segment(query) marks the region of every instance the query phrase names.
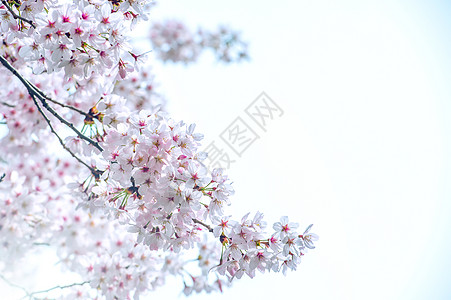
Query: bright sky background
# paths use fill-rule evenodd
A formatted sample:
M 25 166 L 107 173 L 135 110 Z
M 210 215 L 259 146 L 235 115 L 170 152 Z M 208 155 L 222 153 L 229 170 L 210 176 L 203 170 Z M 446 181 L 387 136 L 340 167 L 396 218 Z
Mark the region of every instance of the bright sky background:
M 156 68 L 174 118 L 197 123 L 199 131 L 206 134 L 206 145 L 213 140 L 220 145 L 219 134 L 238 116 L 245 118 L 244 109 L 264 90 L 286 113 L 268 125 L 266 133 L 256 130 L 261 137 L 230 168 L 236 191 L 230 212 L 237 217 L 249 211 L 263 211 L 271 224 L 284 214 L 304 226 L 314 222 L 314 231 L 320 235 L 317 249 L 306 255 L 299 269 L 285 277 L 280 274 L 266 275 L 240 281 L 222 295 L 214 295 L 215 299 L 353 299 L 447 299 L 451 298 L 450 188 L 451 72 L 451 4 L 447 1 L 368 1 L 362 0 L 316 1 L 207 1 L 203 0 L 179 1 L 164 0 L 154 9 L 153 19 L 175 18 L 183 20 L 195 29 L 198 25 L 213 29 L 218 24 L 227 24 L 242 31 L 244 38 L 250 42 L 251 62 L 230 67 L 216 63 L 208 56 L 191 67 L 164 65 Z M 181 293 L 172 284 L 153 295 L 157 298 L 174 299 Z M 211 299 L 212 295 L 200 295 L 191 299 Z
M 238 116 L 245 118 L 244 110 L 263 90 L 285 111 L 284 115 L 269 124 L 267 132 L 254 128 L 261 137 L 229 169 L 236 191 L 230 211 L 237 219 L 248 212 L 263 211 L 270 225 L 285 214 L 305 227 L 312 223 L 320 238 L 316 249 L 305 256 L 297 272 L 290 272 L 286 278 L 281 274 L 267 274 L 239 281 L 223 294 L 193 296 L 192 299 L 299 299 L 410 299 L 450 299 L 451 295 L 451 202 L 451 162 L 449 158 L 451 149 L 451 88 L 451 5 L 448 1 L 344 0 L 287 1 L 243 0 L 216 1 L 196 0 L 184 1 L 164 0 L 156 7 L 152 16 L 155 20 L 174 18 L 183 20 L 194 29 L 198 26 L 214 29 L 220 23 L 242 31 L 244 39 L 250 42 L 250 62 L 237 65 L 216 64 L 208 54 L 196 65 L 188 66 L 156 64 L 155 69 L 162 89 L 169 100 L 169 110 L 174 118 L 197 124 L 197 130 L 205 134 L 205 145 L 214 140 L 220 145 L 219 134 Z M 180 299 L 181 284 L 173 283 L 150 295 L 149 299 Z

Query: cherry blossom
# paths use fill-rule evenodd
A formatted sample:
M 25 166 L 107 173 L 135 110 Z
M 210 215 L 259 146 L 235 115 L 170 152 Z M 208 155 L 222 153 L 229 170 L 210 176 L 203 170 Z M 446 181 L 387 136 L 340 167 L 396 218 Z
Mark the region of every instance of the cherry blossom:
M 196 61 L 203 50 L 208 49 L 212 50 L 218 60 L 225 62 L 238 62 L 247 58 L 247 44 L 240 39 L 239 33 L 223 26 L 214 31 L 200 29 L 196 32 L 190 31 L 182 22 L 174 20 L 167 20 L 163 22 L 154 22 L 150 31 L 150 38 L 154 50 L 162 61 L 180 62 L 187 63 Z
M 43 1 L 22 0 L 18 2 L 2 1 L 0 8 L 0 38 L 1 83 L 0 124 L 7 132 L 0 145 L 0 270 L 5 273 L 21 269 L 13 265 L 40 247 L 53 247 L 64 270 L 79 275 L 82 281 L 41 291 L 29 292 L 24 288 L 28 298 L 45 294 L 58 299 L 136 299 L 166 283 L 168 276 L 179 278 L 183 294 L 222 291 L 235 280 L 247 276 L 253 278 L 259 273 L 295 270 L 308 249 L 314 249 L 318 237 L 309 225 L 301 235 L 297 223 L 290 222 L 285 215 L 270 227 L 261 212 L 249 213 L 237 219 L 228 211 L 235 193 L 232 181 L 223 169 L 208 170 L 203 163 L 209 154 L 201 151 L 203 136 L 194 125 L 172 119 L 166 108 L 166 100 L 159 88 L 157 78 L 144 54 L 133 51 L 128 34 L 138 22 L 147 20 L 151 3 L 145 0 L 123 1 L 90 0 L 64 1 L 49 0 Z M 246 57 L 246 44 L 241 41 L 237 33 L 224 27 L 215 32 L 200 30 L 194 34 L 177 20 L 154 24 L 151 30 L 153 49 L 161 60 L 191 62 L 206 48 L 212 49 L 219 60 L 226 62 L 238 61 Z

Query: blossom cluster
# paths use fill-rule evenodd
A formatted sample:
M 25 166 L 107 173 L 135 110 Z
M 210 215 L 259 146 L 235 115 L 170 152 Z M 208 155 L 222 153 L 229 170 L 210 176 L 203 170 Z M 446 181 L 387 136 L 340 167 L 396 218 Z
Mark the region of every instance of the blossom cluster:
M 313 242 L 317 239 L 317 235 L 310 232 L 311 225 L 300 235 L 296 230 L 299 224 L 288 222 L 288 217 L 282 217 L 280 221 L 273 225 L 274 232 L 268 236 L 265 232 L 266 223 L 261 213 L 257 213 L 253 219 L 248 221 L 248 214 L 239 223 L 224 215 L 224 207 L 230 203 L 230 197 L 234 192 L 230 181 L 221 169 L 215 169 L 209 174 L 202 162 L 207 154 L 198 151 L 202 135 L 195 133 L 195 125 L 186 126 L 181 122 L 175 122 L 161 114 L 143 110 L 137 115 L 130 116 L 126 122 L 106 130 L 103 144 L 105 149 L 102 154 L 104 170 L 101 177 L 92 187 L 82 186 L 83 191 L 87 191 L 84 206 L 94 211 L 98 209 L 106 210 L 121 222 L 130 226 L 128 231 L 137 233 L 137 243 L 148 246 L 150 250 L 156 251 L 169 249 L 176 253 L 190 249 L 200 242 L 201 234 L 208 231 L 218 239 L 222 249 L 222 253 L 216 266 L 216 273 L 231 278 L 241 278 L 244 273 L 253 278 L 257 269 L 261 272 L 295 270 L 306 250 L 314 248 Z M 105 110 L 105 116 L 110 114 L 107 110 L 125 110 L 117 107 L 122 102 L 109 100 Z M 198 290 L 199 279 L 196 279 L 191 287 L 187 285 L 184 292 L 188 294 L 194 290 Z M 206 224 L 211 223 L 214 227 Z
M 239 278 L 244 274 L 254 278 L 255 270 L 281 271 L 295 269 L 306 248 L 311 248 L 316 236 L 306 232 L 302 235 L 295 233 L 296 225 L 283 219 L 273 226 L 274 233 L 265 235 L 265 223 L 260 212 L 251 221 L 245 216 L 239 223 L 224 215 L 224 209 L 233 193 L 232 185 L 223 170 L 215 169 L 209 175 L 201 160 L 208 155 L 198 151 L 202 135 L 194 132 L 195 126 L 173 121 L 160 111 L 153 112 L 144 110 L 135 115 L 127 106 L 125 99 L 116 95 L 104 96 L 98 104 L 99 113 L 103 113 L 101 138 L 104 151 L 96 155 L 94 149 L 79 141 L 84 146 L 73 150 L 83 156 L 92 157 L 91 165 L 102 172 L 97 178 L 86 169 L 64 162 L 56 162 L 46 158 L 30 169 L 23 169 L 33 161 L 22 161 L 20 165 L 9 165 L 17 171 L 7 173 L 7 182 L 19 183 L 20 188 L 7 185 L 0 186 L 2 192 L 7 198 L 8 210 L 3 212 L 3 219 L 6 223 L 0 227 L 10 233 L 2 236 L 10 240 L 13 233 L 17 245 L 4 244 L 5 253 L 23 253 L 34 244 L 51 244 L 57 247 L 60 258 L 70 270 L 76 272 L 89 282 L 89 286 L 74 287 L 74 293 L 88 297 L 95 291 L 107 299 L 135 297 L 162 284 L 168 275 L 180 276 L 185 283 L 184 293 L 221 290 L 230 284 L 230 279 Z M 193 248 L 199 248 L 197 272 L 190 275 L 191 284 L 186 278 L 187 269 L 183 254 Z M 34 234 L 19 234 L 11 224 L 24 224 L 32 214 L 42 229 L 37 231 L 35 226 L 26 226 Z M 54 199 L 48 198 L 50 187 L 65 186 L 64 181 L 73 181 L 73 177 L 81 179 L 68 186 L 79 192 L 78 195 L 66 189 L 58 189 L 61 194 Z M 26 154 L 33 160 L 42 157 L 42 152 Z M 8 160 L 17 162 L 16 153 L 9 153 Z M 14 247 L 22 247 L 22 252 L 10 249 Z M 23 179 L 17 180 L 19 172 Z M 33 193 L 19 192 L 23 189 Z M 23 187 L 26 181 L 29 187 Z
M 134 61 L 139 57 L 131 52 L 131 47 L 128 41 L 127 28 L 134 25 L 141 19 L 147 20 L 145 10 L 148 0 L 130 1 L 84 0 L 58 2 L 54 0 L 46 1 L 23 0 L 19 2 L 3 1 L 0 7 L 0 15 L 1 21 L 0 32 L 8 43 L 16 42 L 20 44 L 19 55 L 25 59 L 33 69 L 34 74 L 49 73 L 64 69 L 64 78 L 78 80 L 88 79 L 95 75 L 107 76 L 119 79 L 125 78 L 127 73 L 132 72 Z
M 219 27 L 216 31 L 212 31 L 203 29 L 199 29 L 195 32 L 191 31 L 186 25 L 179 21 L 173 20 L 167 20 L 163 22 L 154 22 L 150 31 L 150 38 L 155 52 L 162 61 L 181 62 L 188 63 L 196 61 L 201 53 L 206 49 L 210 49 L 215 55 L 218 61 L 229 62 L 238 62 L 247 58 L 247 44 L 241 40 L 239 33 L 224 26 Z
M 157 255 L 146 246 L 136 244 L 136 234 L 130 233 L 116 221 L 101 212 L 91 214 L 83 210 L 75 210 L 80 201 L 72 196 L 69 189 L 64 189 L 65 181 L 73 180 L 78 172 L 84 173 L 80 166 L 69 161 L 44 156 L 42 151 L 38 157 L 30 157 L 20 162 L 16 159 L 11 166 L 14 170 L 6 170 L 0 190 L 2 205 L 0 212 L 0 253 L 2 257 L 0 264 L 3 273 L 8 273 L 15 269 L 22 259 L 29 251 L 40 247 L 55 246 L 60 261 L 65 268 L 80 275 L 86 284 L 82 286 L 75 286 L 59 295 L 58 299 L 74 299 L 98 297 L 108 299 L 126 299 L 132 295 L 137 300 L 140 295 L 163 284 L 167 276 L 183 276 L 186 272 L 184 259 L 172 251 L 160 251 Z M 198 282 L 203 281 L 203 288 L 208 288 L 208 282 L 204 276 L 198 276 Z M 214 290 L 219 280 L 215 280 L 209 290 Z M 227 282 L 223 280 L 220 285 L 226 286 Z M 215 248 L 209 247 L 208 252 Z M 13 158 L 14 154 L 7 157 Z
M 310 232 L 311 224 L 305 231 L 297 232 L 298 225 L 283 217 L 268 230 L 262 214 L 258 211 L 252 219 L 248 214 L 236 221 L 226 212 L 234 192 L 232 183 L 223 169 L 207 170 L 203 162 L 209 153 L 200 152 L 203 135 L 195 131 L 195 125 L 173 120 L 165 110 L 165 99 L 156 88 L 154 76 L 143 63 L 143 56 L 132 53 L 126 32 L 140 19 L 146 19 L 148 1 L 108 1 L 104 0 L 42 1 L 23 0 L 18 2 L 4 1 L 0 5 L 0 59 L 4 67 L 0 68 L 0 116 L 0 125 L 7 133 L 0 144 L 0 269 L 3 275 L 19 269 L 9 262 L 18 263 L 31 251 L 40 247 L 55 247 L 62 269 L 79 275 L 84 281 L 67 287 L 51 297 L 62 299 L 139 299 L 141 295 L 164 284 L 168 275 L 180 278 L 185 294 L 220 291 L 244 275 L 254 277 L 257 270 L 262 272 L 295 270 L 308 249 L 313 249 L 318 236 Z M 155 23 L 151 33 L 155 52 L 164 61 L 194 61 L 203 48 L 213 49 L 220 60 L 228 62 L 243 59 L 246 55 L 245 45 L 235 32 L 223 28 L 215 32 L 199 31 L 193 34 L 178 22 Z

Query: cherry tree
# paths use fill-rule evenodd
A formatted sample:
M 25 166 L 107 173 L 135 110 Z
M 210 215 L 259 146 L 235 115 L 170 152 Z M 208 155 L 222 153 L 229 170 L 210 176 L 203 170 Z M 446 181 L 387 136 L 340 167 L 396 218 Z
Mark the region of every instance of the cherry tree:
M 298 223 L 290 222 L 286 215 L 269 227 L 260 211 L 235 219 L 226 211 L 234 193 L 232 182 L 223 169 L 208 170 L 203 161 L 209 153 L 200 151 L 203 135 L 197 132 L 195 126 L 171 118 L 165 107 L 166 100 L 156 88 L 155 77 L 144 53 L 135 53 L 130 42 L 130 33 L 139 22 L 147 21 L 153 3 L 145 0 L 112 1 L 102 0 L 59 1 L 55 0 L 2 0 L 0 7 L 0 31 L 2 43 L 0 49 L 1 111 L 1 127 L 7 134 L 2 138 L 0 146 L 0 275 L 3 280 L 11 284 L 7 274 L 19 270 L 21 259 L 40 247 L 54 247 L 65 272 L 78 273 L 83 281 L 38 291 L 30 291 L 22 287 L 26 299 L 38 299 L 51 293 L 62 299 L 136 299 L 164 284 L 168 275 L 179 278 L 185 294 L 220 291 L 245 275 L 252 278 L 259 272 L 286 272 L 296 269 L 302 257 L 319 237 L 311 231 L 312 224 L 300 232 Z M 235 31 L 222 27 L 215 31 L 203 30 L 191 31 L 181 22 L 170 20 L 152 25 L 149 35 L 155 55 L 163 61 L 188 63 L 194 62 L 203 50 L 212 50 L 219 61 L 236 62 L 247 58 L 246 45 Z

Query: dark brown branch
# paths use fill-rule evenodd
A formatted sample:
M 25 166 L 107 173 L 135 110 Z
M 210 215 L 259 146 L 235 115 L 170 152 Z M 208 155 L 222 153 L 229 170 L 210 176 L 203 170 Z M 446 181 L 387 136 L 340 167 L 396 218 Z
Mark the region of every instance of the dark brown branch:
M 14 105 L 12 105 L 8 103 L 2 101 L 1 103 L 0 101 L 0 105 L 1 104 L 8 107 L 13 108 L 16 106 Z
M 82 115 L 86 116 L 90 116 L 89 114 L 73 106 L 62 103 L 61 103 L 46 96 L 45 96 L 47 100 L 62 107 L 64 107 L 72 110 Z
M 73 131 L 82 139 L 93 145 L 97 149 L 102 152 L 103 148 L 99 144 L 99 143 L 93 140 L 86 136 L 78 130 L 76 129 L 74 125 L 66 120 L 57 113 L 53 108 L 48 105 L 47 101 L 46 101 L 48 97 L 39 89 L 27 80 L 21 76 L 13 66 L 2 56 L 0 56 L 0 62 L 19 79 L 26 88 L 28 92 L 31 97 L 35 97 L 39 99 L 43 107 L 59 120 L 62 123 L 69 127 Z
M 32 21 L 22 17 L 21 16 L 16 14 L 7 3 L 5 0 L 2 0 L 3 5 L 6 7 L 13 17 L 14 19 L 18 19 L 23 21 L 29 24 L 34 28 L 36 28 L 35 24 Z
M 46 109 L 62 123 L 69 127 L 71 129 L 82 139 L 88 142 L 98 149 L 98 150 L 102 152 L 103 148 L 97 143 L 99 142 L 94 141 L 86 136 L 76 129 L 74 125 L 63 118 L 52 108 L 50 107 L 43 97 L 38 97 L 41 102 L 42 106 Z
M 88 168 L 91 172 L 93 174 L 97 171 L 83 161 L 70 150 L 65 144 L 61 138 L 54 129 L 52 125 L 51 124 L 50 120 L 45 114 L 37 102 L 35 98 L 35 95 L 30 95 L 33 100 L 40 113 L 43 117 L 47 123 L 51 131 L 57 138 L 61 145 L 66 151 L 70 153 L 72 157 L 73 157 L 79 162 Z
M 35 85 L 29 81 L 28 82 L 42 97 L 51 102 L 58 105 L 63 107 L 68 108 L 75 111 L 80 114 L 85 116 L 89 116 L 89 114 L 73 106 L 62 103 L 55 100 L 49 97 Z
M 203 226 L 209 230 L 209 232 L 213 232 L 213 228 L 212 230 L 211 226 L 208 225 L 201 221 L 196 219 L 192 219 L 194 223 L 195 223 L 199 224 Z
M 47 99 L 48 98 L 44 93 L 43 91 L 42 91 L 35 85 L 31 82 L 27 80 L 28 83 L 38 94 L 40 96 Z

